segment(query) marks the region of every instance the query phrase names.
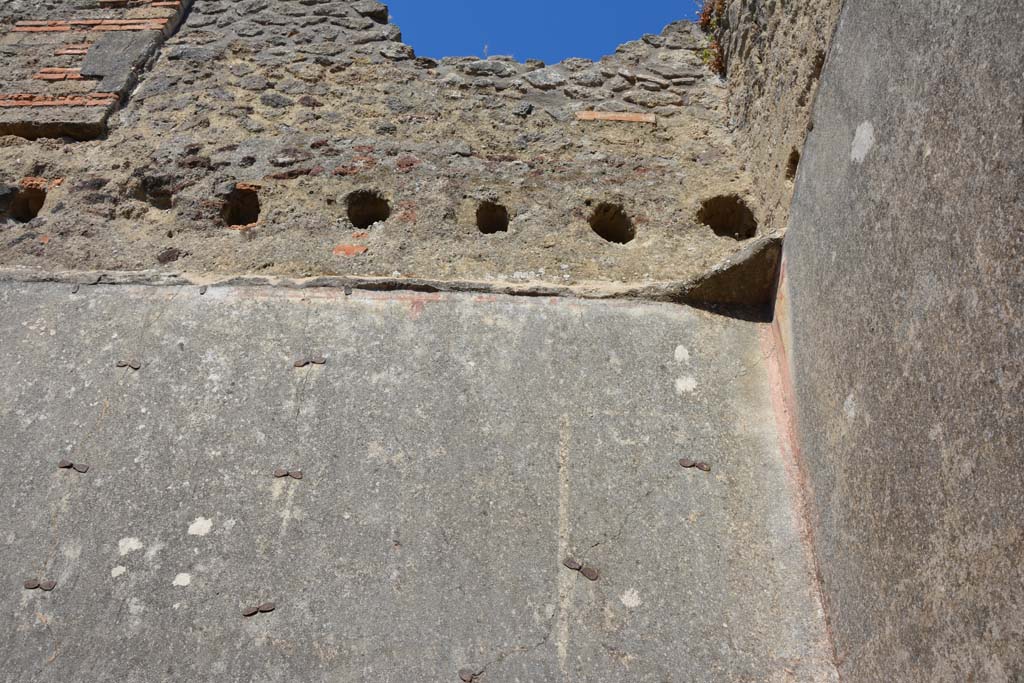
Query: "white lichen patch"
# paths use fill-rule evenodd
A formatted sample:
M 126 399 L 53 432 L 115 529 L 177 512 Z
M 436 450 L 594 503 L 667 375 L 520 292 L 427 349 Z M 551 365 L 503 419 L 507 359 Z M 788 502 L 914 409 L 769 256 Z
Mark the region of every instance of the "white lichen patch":
M 121 576 L 127 572 L 127 567 L 119 565 L 112 568 L 110 573 L 112 578 L 117 578 Z
M 201 517 L 197 517 L 191 524 L 188 529 L 188 535 L 205 536 L 211 531 L 213 524 L 212 519 Z
M 191 575 L 187 573 L 179 573 L 175 578 L 172 583 L 172 585 L 181 587 L 185 587 L 190 585 L 191 581 Z
M 690 355 L 689 351 L 686 347 L 682 345 L 678 345 L 675 349 L 674 356 L 676 363 L 689 363 L 690 359 Z
M 685 394 L 693 393 L 697 387 L 697 383 L 696 379 L 690 376 L 687 376 L 676 379 L 675 386 L 676 393 L 681 396 Z
M 870 121 L 864 121 L 857 128 L 851 148 L 851 160 L 856 163 L 862 163 L 875 145 L 876 141 L 873 125 Z
M 626 607 L 631 609 L 638 607 L 642 604 L 639 594 L 635 589 L 629 589 L 620 596 L 620 602 Z
M 851 392 L 844 401 L 843 408 L 845 414 L 848 420 L 853 420 L 857 414 L 857 402 L 854 393 Z
M 122 556 L 134 551 L 140 550 L 144 547 L 142 542 L 137 537 L 127 537 L 120 539 L 118 543 L 119 553 Z

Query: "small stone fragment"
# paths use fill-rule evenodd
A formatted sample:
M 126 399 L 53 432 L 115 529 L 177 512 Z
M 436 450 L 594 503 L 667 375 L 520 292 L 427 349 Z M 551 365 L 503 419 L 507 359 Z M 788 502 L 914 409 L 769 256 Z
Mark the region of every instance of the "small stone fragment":
M 563 565 L 567 568 L 574 571 L 578 571 L 582 568 L 582 564 L 570 557 L 563 560 Z
M 681 467 L 686 468 L 693 468 L 698 464 L 694 461 L 686 458 L 680 458 L 678 462 Z
M 73 294 L 77 294 L 79 292 L 80 288 L 80 284 L 76 283 L 77 284 L 74 284 L 71 290 L 72 295 Z
M 173 262 L 179 259 L 184 253 L 179 248 L 171 247 L 160 252 L 156 257 L 156 259 L 160 264 L 165 265 Z
M 345 296 L 351 296 L 353 292 L 353 288 L 349 286 L 345 286 L 344 288 L 344 292 Z
M 475 680 L 476 676 L 475 672 L 471 670 L 467 669 L 461 669 L 458 673 L 459 679 L 464 683 L 471 683 Z
M 121 368 L 129 367 L 128 366 L 128 361 L 122 360 L 118 360 L 116 363 L 116 367 Z
M 294 361 L 294 367 L 298 368 L 302 368 L 308 366 L 311 362 L 305 358 L 301 358 Z
M 534 110 L 534 105 L 530 103 L 526 102 L 522 102 L 512 111 L 513 115 L 523 118 L 530 116 Z
M 275 610 L 276 606 L 273 602 L 267 602 L 262 604 L 258 606 L 258 611 L 262 613 L 267 613 L 271 612 Z
M 273 474 L 275 478 L 283 478 L 289 476 L 289 470 L 282 468 L 275 469 Z
M 65 469 L 69 469 L 73 467 L 73 462 L 63 459 L 58 462 L 58 468 Z
M 299 480 L 303 479 L 303 472 L 300 470 L 293 470 L 288 473 L 293 479 Z
M 315 365 L 324 365 L 327 361 L 325 357 L 321 355 L 317 355 L 310 359 L 310 362 Z
M 43 580 L 39 582 L 39 588 L 44 591 L 48 592 L 53 590 L 57 585 L 55 580 Z
M 599 571 L 592 567 L 586 566 L 581 569 L 580 572 L 584 577 L 591 581 L 597 581 L 599 577 Z
M 133 359 L 127 362 L 127 366 L 134 371 L 138 371 L 141 367 L 141 363 L 137 360 Z
M 256 615 L 259 611 L 258 607 L 245 608 L 242 613 L 243 617 L 250 617 Z
M 199 288 L 199 294 L 201 295 L 205 295 L 206 291 L 207 293 L 208 288 L 205 284 Z
M 700 462 L 695 464 L 696 468 L 704 472 L 711 472 L 711 467 L 708 463 Z
M 73 465 L 73 469 L 78 472 L 84 474 L 88 472 L 89 466 L 85 464 L 78 463 Z
M 32 590 L 36 589 L 40 587 L 40 582 L 34 579 L 30 579 L 25 581 L 23 585 L 26 590 Z

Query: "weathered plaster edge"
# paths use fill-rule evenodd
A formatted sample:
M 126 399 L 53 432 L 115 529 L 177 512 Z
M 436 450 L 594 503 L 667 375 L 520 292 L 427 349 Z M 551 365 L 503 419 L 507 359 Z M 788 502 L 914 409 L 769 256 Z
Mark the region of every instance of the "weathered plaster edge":
M 839 657 L 833 630 L 830 605 L 825 591 L 820 560 L 818 556 L 814 521 L 817 515 L 806 463 L 799 443 L 798 417 L 795 387 L 793 381 L 791 355 L 792 338 L 788 306 L 789 296 L 784 250 L 777 277 L 772 320 L 759 328 L 759 340 L 767 370 L 771 405 L 775 417 L 779 444 L 789 488 L 796 508 L 794 515 L 806 560 L 811 572 L 810 578 L 813 592 L 823 619 L 825 646 L 836 680 L 842 682 Z
M 154 270 L 124 271 L 54 271 L 24 266 L 0 268 L 0 281 L 29 283 L 50 282 L 85 285 L 102 284 L 106 285 L 275 287 L 291 289 L 336 288 L 350 288 L 354 290 L 474 293 L 529 297 L 560 297 L 584 299 L 629 299 L 680 304 L 731 317 L 757 320 L 759 313 L 754 307 L 719 303 L 693 295 L 710 275 L 706 274 L 687 280 L 651 282 L 643 284 L 589 281 L 571 285 L 560 285 L 547 283 L 391 277 L 351 276 L 325 276 L 295 277 L 248 275 L 229 275 L 214 273 L 169 272 Z M 773 240 L 769 238 L 755 242 L 738 255 L 731 256 L 713 269 L 711 274 L 727 269 L 757 253 Z

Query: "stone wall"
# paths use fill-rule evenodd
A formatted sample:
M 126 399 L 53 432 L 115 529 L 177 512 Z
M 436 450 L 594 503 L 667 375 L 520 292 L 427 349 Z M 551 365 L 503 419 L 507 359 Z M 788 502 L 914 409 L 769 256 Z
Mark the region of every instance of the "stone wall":
M 713 34 L 720 42 L 727 74 L 729 123 L 734 129 L 745 167 L 754 179 L 752 191 L 763 213 L 763 228 L 766 232 L 782 234 L 787 228 L 794 181 L 806 136 L 812 125 L 811 114 L 820 76 L 843 0 L 802 0 L 798 2 L 764 2 L 760 0 L 730 0 L 719 5 L 725 10 L 717 14 Z
M 0 40 L 0 54 L 4 59 L 3 89 L 0 93 L 0 136 L 13 135 L 31 139 L 62 136 L 78 140 L 99 138 L 106 134 L 109 117 L 136 83 L 139 74 L 167 35 L 172 34 L 191 4 L 190 0 L 102 0 L 97 3 L 11 3 L 5 6 L 0 17 L 0 29 L 6 33 Z
M 555 66 L 505 57 L 418 59 L 378 1 L 206 0 L 193 6 L 177 33 L 138 72 L 138 86 L 112 107 L 107 131 L 96 140 L 0 138 L 0 172 L 10 194 L 23 177 L 65 180 L 31 221 L 3 221 L 0 264 L 54 269 L 165 270 L 298 276 L 341 275 L 628 287 L 671 298 L 699 289 L 726 303 L 762 302 L 768 287 L 697 286 L 755 257 L 754 281 L 769 283 L 777 248 L 756 222 L 762 215 L 726 121 L 724 88 L 700 61 L 705 38 L 686 21 L 626 44 L 599 62 L 571 58 Z M 45 17 L 89 14 L 72 3 L 50 3 Z M 21 107 L 16 116 L 46 117 L 48 107 Z M 27 7 L 12 4 L 4 15 L 23 21 Z M 23 57 L 20 44 L 8 37 L 5 50 Z M 711 210 L 702 202 L 721 196 Z
M 785 243 L 786 283 L 781 294 L 789 309 L 789 334 L 799 420 L 799 439 L 808 480 L 816 550 L 840 674 L 845 681 L 1000 682 L 1024 680 L 1024 289 L 1024 11 L 1020 4 L 860 0 L 846 4 L 826 67 L 797 181 L 791 224 Z

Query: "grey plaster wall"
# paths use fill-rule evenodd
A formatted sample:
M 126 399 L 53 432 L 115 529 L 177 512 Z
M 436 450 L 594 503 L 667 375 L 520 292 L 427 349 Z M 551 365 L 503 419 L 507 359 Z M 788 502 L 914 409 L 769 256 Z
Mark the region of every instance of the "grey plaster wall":
M 82 285 L 0 282 L 0 666 L 2 683 L 460 683 L 835 683 L 819 608 L 779 447 L 756 325 L 668 304 L 312 288 Z M 569 557 L 599 572 L 594 581 L 562 564 Z M 679 467 L 680 457 L 709 464 L 710 471 Z M 267 600 L 277 609 L 247 617 L 243 614 Z M 319 355 L 326 361 L 295 368 L 294 359 Z M 277 468 L 304 471 L 301 479 L 273 476 Z M 84 472 L 57 467 L 61 458 L 89 468 Z M 136 372 L 115 364 L 138 360 Z
M 1022 3 L 858 0 L 846 4 L 819 91 L 814 124 L 800 168 L 786 253 L 792 321 L 791 347 L 802 453 L 809 478 L 818 558 L 842 679 L 848 681 L 1024 681 L 1024 418 L 1021 352 L 1024 348 L 1024 11 Z

